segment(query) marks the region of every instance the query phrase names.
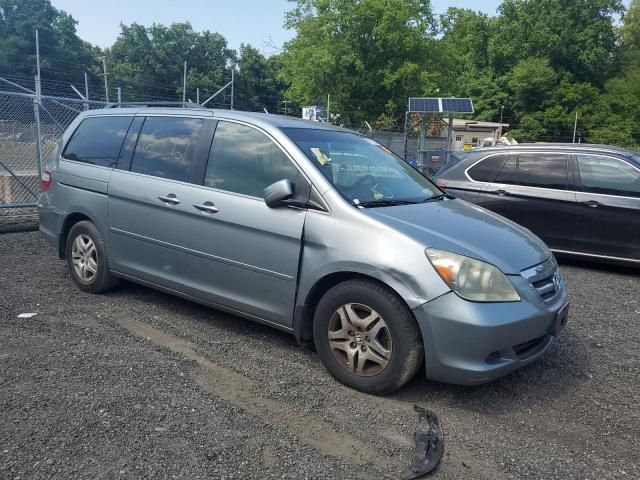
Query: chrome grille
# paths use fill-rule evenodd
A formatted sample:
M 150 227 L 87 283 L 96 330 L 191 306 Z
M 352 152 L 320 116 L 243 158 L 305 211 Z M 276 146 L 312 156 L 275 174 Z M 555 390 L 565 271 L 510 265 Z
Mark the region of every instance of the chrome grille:
M 556 260 L 552 255 L 548 260 L 536 266 L 522 272 L 522 276 L 526 277 L 543 301 L 551 301 L 558 293 L 560 289 L 561 279 Z

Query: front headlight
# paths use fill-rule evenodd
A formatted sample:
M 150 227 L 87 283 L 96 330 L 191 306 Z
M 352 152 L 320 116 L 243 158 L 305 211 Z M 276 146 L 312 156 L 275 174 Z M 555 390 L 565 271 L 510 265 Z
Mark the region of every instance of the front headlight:
M 521 301 L 520 297 L 509 280 L 499 269 L 492 265 L 472 258 L 437 249 L 427 248 L 424 252 L 434 268 L 446 284 L 458 295 L 466 300 L 482 302 L 508 302 Z

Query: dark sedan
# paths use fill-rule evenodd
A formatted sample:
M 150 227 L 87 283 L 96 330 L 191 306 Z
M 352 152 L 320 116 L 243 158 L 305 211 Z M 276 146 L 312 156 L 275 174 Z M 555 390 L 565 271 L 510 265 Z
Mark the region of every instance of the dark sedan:
M 608 146 L 568 144 L 533 144 L 507 147 L 484 148 L 453 156 L 451 160 L 435 177 L 437 184 L 453 195 L 479 205 L 506 217 L 530 229 L 547 243 L 554 252 L 619 263 L 640 265 L 640 156 L 627 150 Z

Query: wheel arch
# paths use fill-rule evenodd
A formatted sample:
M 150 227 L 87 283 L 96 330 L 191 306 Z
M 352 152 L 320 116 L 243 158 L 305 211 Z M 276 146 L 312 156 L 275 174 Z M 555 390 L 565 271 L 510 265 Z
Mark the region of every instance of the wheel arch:
M 391 291 L 406 307 L 411 312 L 411 308 L 401 294 L 394 288 L 386 282 L 374 276 L 365 273 L 354 271 L 337 271 L 325 275 L 317 280 L 308 291 L 303 301 L 297 303 L 294 313 L 293 324 L 293 332 L 298 343 L 304 346 L 312 345 L 313 341 L 313 317 L 318 303 L 325 293 L 334 286 L 349 280 L 357 279 L 368 280 L 377 284 Z
M 59 257 L 62 259 L 66 258 L 66 246 L 69 233 L 72 227 L 76 224 L 82 221 L 89 221 L 95 225 L 95 221 L 83 212 L 73 212 L 65 217 L 62 227 L 59 240 Z

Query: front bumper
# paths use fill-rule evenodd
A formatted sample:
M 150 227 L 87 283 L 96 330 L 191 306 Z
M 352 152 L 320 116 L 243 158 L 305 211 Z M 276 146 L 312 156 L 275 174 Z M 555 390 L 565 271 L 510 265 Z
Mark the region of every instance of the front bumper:
M 481 303 L 466 301 L 451 292 L 415 308 L 413 312 L 421 330 L 425 349 L 426 374 L 429 379 L 463 385 L 478 385 L 498 378 L 534 361 L 548 350 L 566 322 L 567 294 L 561 282 L 557 293 L 552 300 L 543 301 L 525 278 L 516 276 L 510 278 L 522 298 L 521 302 L 499 303 Z

